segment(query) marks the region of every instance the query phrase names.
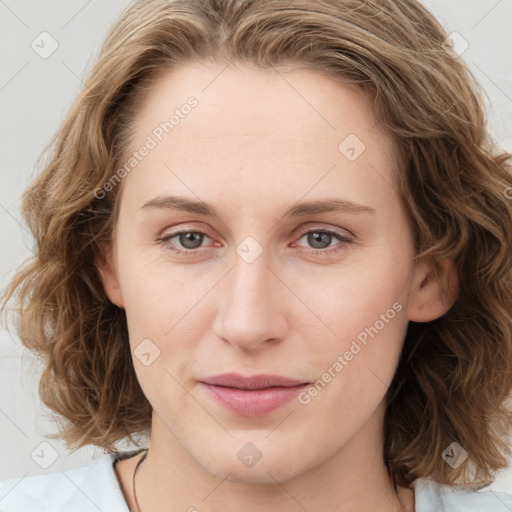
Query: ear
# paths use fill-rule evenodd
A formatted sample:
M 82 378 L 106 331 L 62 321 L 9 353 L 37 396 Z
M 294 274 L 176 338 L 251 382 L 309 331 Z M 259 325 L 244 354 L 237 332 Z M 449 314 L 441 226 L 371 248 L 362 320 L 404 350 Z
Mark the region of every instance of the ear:
M 115 259 L 113 249 L 112 242 L 100 242 L 101 251 L 96 260 L 96 266 L 99 272 L 102 283 L 106 294 L 112 303 L 120 307 L 124 307 L 124 304 L 115 265 Z
M 415 273 L 414 286 L 413 290 L 410 294 L 408 306 L 408 314 L 409 320 L 417 322 L 428 322 L 436 319 L 442 316 L 450 309 L 457 299 L 459 291 L 459 285 L 456 267 L 451 260 L 443 259 L 435 261 L 431 256 L 427 256 L 421 261 L 417 263 L 417 268 Z

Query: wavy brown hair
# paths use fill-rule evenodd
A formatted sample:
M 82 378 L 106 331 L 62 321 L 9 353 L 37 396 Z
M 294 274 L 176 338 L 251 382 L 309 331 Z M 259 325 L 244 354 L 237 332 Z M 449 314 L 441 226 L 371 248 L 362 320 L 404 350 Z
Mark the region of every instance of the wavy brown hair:
M 447 258 L 456 263 L 460 295 L 450 310 L 438 320 L 425 323 L 410 322 L 397 372 L 387 394 L 384 457 L 394 485 L 408 486 L 415 478 L 429 476 L 444 484 L 468 482 L 486 485 L 494 480 L 496 470 L 505 467 L 510 449 L 507 441 L 512 415 L 506 404 L 512 385 L 512 187 L 511 155 L 497 148 L 487 129 L 482 91 L 466 64 L 444 45 L 447 34 L 430 12 L 415 0 L 142 0 L 128 6 L 110 30 L 84 86 L 47 150 L 43 169 L 23 194 L 22 213 L 36 240 L 36 252 L 18 268 L 2 299 L 2 310 L 13 299 L 20 341 L 43 360 L 44 369 L 39 386 L 41 400 L 61 418 L 59 436 L 73 449 L 92 443 L 112 452 L 117 442 L 149 431 L 152 409 L 136 378 L 129 347 L 125 312 L 107 299 L 95 263 L 101 255 L 101 242 L 111 240 L 116 222 L 121 185 L 100 189 L 114 175 L 129 150 L 131 127 L 141 96 L 156 75 L 192 61 L 211 61 L 224 67 L 234 62 L 264 69 L 289 65 L 309 68 L 344 83 L 355 84 L 372 99 L 377 122 L 396 142 L 399 155 L 396 171 L 418 256 L 430 254 L 434 259 Z M 455 470 L 442 459 L 442 452 L 455 440 L 468 452 L 468 460 Z

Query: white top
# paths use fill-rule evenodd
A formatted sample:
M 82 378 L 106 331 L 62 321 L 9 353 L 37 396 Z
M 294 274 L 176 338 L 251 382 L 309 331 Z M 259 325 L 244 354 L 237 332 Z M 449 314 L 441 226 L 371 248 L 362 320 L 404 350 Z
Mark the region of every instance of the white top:
M 103 455 L 94 459 L 86 466 L 64 471 L 32 476 L 0 482 L 0 512 L 130 512 L 124 498 L 113 465 L 115 461 L 134 456 L 141 450 L 132 450 Z M 477 491 L 440 485 L 428 479 L 420 478 L 412 483 L 415 493 L 416 512 L 512 512 L 512 493 L 496 492 L 486 487 Z

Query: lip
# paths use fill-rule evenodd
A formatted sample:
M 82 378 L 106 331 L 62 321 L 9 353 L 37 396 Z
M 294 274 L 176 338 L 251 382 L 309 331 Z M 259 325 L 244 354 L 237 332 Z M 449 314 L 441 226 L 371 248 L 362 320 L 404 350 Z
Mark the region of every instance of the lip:
M 206 378 L 199 381 L 199 383 L 209 395 L 221 405 L 237 415 L 252 417 L 265 415 L 279 408 L 295 398 L 310 383 L 284 377 L 279 375 L 263 374 L 245 377 L 234 373 L 229 373 Z

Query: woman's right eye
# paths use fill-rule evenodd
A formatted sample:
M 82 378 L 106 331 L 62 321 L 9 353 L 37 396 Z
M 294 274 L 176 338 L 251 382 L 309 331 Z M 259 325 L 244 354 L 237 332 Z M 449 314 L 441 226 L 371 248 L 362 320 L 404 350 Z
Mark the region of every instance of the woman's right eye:
M 173 251 L 179 254 L 191 255 L 198 252 L 197 249 L 200 248 L 205 237 L 209 238 L 205 232 L 198 230 L 183 230 L 165 236 L 158 239 L 159 243 L 160 242 Z M 170 241 L 177 238 L 177 242 L 172 242 Z M 182 246 L 177 246 L 178 242 Z

